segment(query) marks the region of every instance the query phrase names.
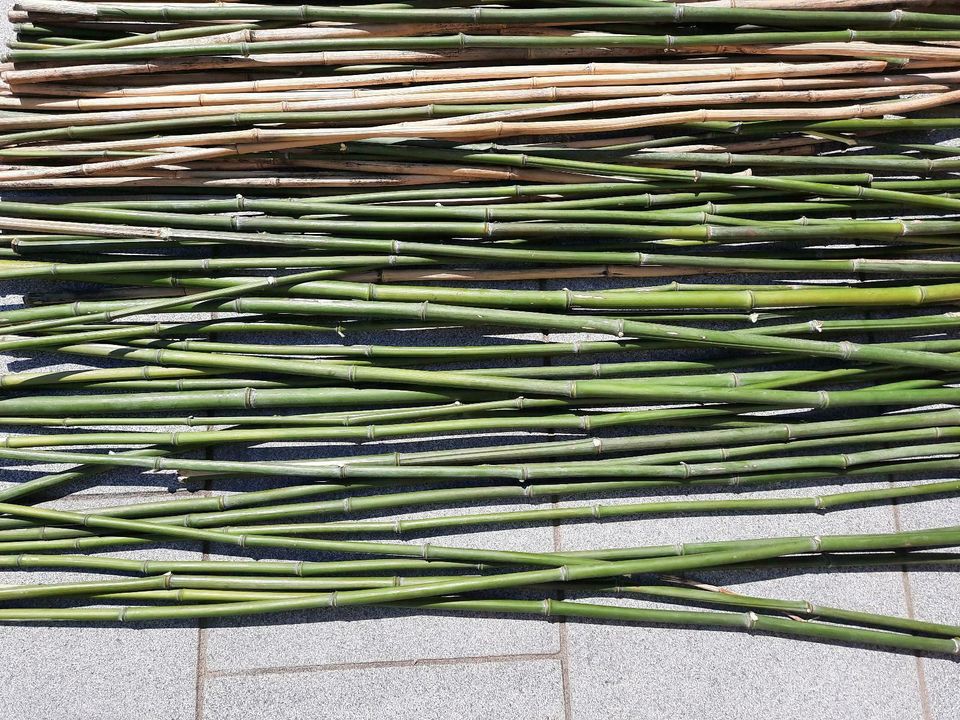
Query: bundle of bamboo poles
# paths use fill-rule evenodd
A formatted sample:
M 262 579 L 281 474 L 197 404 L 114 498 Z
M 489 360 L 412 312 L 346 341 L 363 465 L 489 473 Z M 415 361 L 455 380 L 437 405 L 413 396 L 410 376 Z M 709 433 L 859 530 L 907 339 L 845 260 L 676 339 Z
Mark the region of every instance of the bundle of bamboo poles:
M 812 513 L 957 496 L 960 482 L 950 477 L 960 455 L 960 316 L 951 310 L 960 298 L 960 152 L 929 137 L 960 128 L 960 18 L 947 3 L 869 0 L 628 0 L 319 6 L 281 3 L 22 0 L 10 13 L 18 31 L 0 70 L 0 283 L 26 299 L 0 311 L 0 352 L 31 361 L 0 374 L 0 455 L 9 481 L 0 487 L 0 568 L 78 573 L 54 582 L 0 586 L 0 621 L 119 621 L 232 616 L 366 604 L 458 613 L 513 613 L 730 628 L 899 650 L 960 653 L 960 626 L 875 614 L 802 600 L 747 596 L 700 582 L 702 572 L 957 566 L 960 530 L 950 527 L 877 534 L 796 536 L 544 552 L 470 549 L 431 541 L 437 533 L 514 526 L 711 513 L 741 517 L 743 530 L 758 513 Z M 270 559 L 140 561 L 114 552 L 175 542 L 255 549 Z M 152 502 L 88 508 L 78 492 L 100 481 L 169 486 L 181 495 Z M 75 510 L 52 510 L 39 502 L 68 496 Z M 59 465 L 19 479 L 20 468 Z

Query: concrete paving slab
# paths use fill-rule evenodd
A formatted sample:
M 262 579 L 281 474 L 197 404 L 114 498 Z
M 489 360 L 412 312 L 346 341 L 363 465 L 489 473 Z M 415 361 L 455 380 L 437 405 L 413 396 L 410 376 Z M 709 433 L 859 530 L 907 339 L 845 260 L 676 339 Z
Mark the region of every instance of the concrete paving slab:
M 253 716 L 262 720 L 305 720 L 334 715 L 341 720 L 366 720 L 387 716 L 395 720 L 558 720 L 563 717 L 563 702 L 559 661 L 550 659 L 520 661 L 388 665 L 377 667 L 334 668 L 309 672 L 287 672 L 212 677 L 207 680 L 204 701 L 204 717 L 208 720 L 247 720 Z
M 0 716 L 28 720 L 51 718 L 67 720 L 110 720 L 139 716 L 146 712 L 151 716 L 179 720 L 194 719 L 198 633 L 195 621 L 179 622 L 74 625 L 66 623 L 49 625 L 31 624 L 3 625 L 0 635 Z M 81 573 L 38 570 L 0 573 L 0 584 L 71 582 L 116 576 Z M 173 546 L 164 548 L 129 549 L 101 554 L 141 559 L 200 559 L 199 551 Z M 51 504 L 67 510 L 152 500 L 153 496 L 126 496 L 123 501 L 112 495 L 68 499 Z
M 913 614 L 920 619 L 952 624 L 960 626 L 960 609 L 956 601 L 960 594 L 960 568 L 953 566 L 944 566 L 937 568 L 907 570 L 907 581 L 911 596 Z M 928 656 L 920 659 L 928 703 L 929 717 L 938 720 L 948 720 L 960 716 L 960 698 L 956 691 L 960 678 L 960 662 L 953 658 Z M 899 520 L 905 530 L 953 526 L 957 525 L 960 514 L 960 499 L 954 497 L 935 500 L 923 503 L 901 503 L 897 508 Z M 948 473 L 944 473 L 938 480 L 953 479 Z

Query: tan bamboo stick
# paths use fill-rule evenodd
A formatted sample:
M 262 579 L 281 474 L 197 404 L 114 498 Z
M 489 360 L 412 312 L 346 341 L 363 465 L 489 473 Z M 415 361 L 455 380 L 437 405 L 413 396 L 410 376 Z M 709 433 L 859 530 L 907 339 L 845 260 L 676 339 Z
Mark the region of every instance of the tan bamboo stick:
M 141 150 L 229 143 L 267 143 L 301 138 L 309 144 L 324 144 L 383 136 L 414 137 L 421 133 L 427 136 L 440 137 L 428 128 L 468 123 L 470 129 L 441 131 L 443 137 L 474 140 L 511 135 L 543 135 L 621 130 L 670 124 L 716 120 L 791 120 L 804 121 L 874 117 L 921 108 L 926 109 L 957 102 L 960 92 L 955 90 L 936 94 L 876 103 L 867 106 L 779 108 L 698 109 L 618 118 L 519 123 L 504 123 L 501 118 L 531 117 L 540 114 L 563 114 L 575 112 L 603 112 L 628 109 L 643 104 L 634 99 L 557 104 L 553 106 L 482 114 L 488 121 L 491 115 L 500 118 L 495 122 L 477 122 L 477 115 L 409 123 L 401 123 L 365 128 L 295 129 L 272 130 L 260 128 L 92 143 L 63 144 L 47 146 L 50 150 Z M 142 167 L 188 161 L 172 152 L 153 158 L 134 158 L 117 162 L 134 163 L 118 167 Z M 794 93 L 776 93 L 777 101 L 811 102 L 810 91 Z M 759 102 L 759 93 L 728 100 L 732 103 Z M 821 91 L 831 93 L 832 99 L 838 99 L 837 91 Z
M 706 107 L 732 104 L 803 103 L 813 104 L 834 102 L 846 100 L 867 100 L 916 92 L 945 94 L 951 89 L 947 86 L 928 85 L 900 87 L 793 91 L 766 93 L 734 93 L 711 95 L 683 95 L 668 97 L 617 98 L 610 100 L 603 100 L 553 104 L 541 107 L 525 108 L 438 119 L 434 124 L 464 124 L 497 120 L 516 120 L 547 117 L 577 113 L 602 113 L 614 111 L 626 111 L 665 106 L 675 107 L 687 105 L 698 105 Z
M 70 110 L 88 113 L 86 115 L 54 116 L 31 118 L 31 127 L 89 124 L 210 115 L 238 112 L 263 112 L 356 109 L 375 109 L 429 103 L 538 102 L 593 98 L 710 94 L 775 90 L 920 86 L 938 85 L 942 88 L 960 83 L 960 72 L 950 71 L 910 75 L 882 75 L 800 78 L 764 78 L 715 82 L 672 83 L 663 85 L 629 84 L 637 75 L 618 76 L 623 82 L 614 84 L 614 78 L 607 76 L 601 84 L 571 85 L 584 80 L 576 77 L 561 77 L 556 83 L 536 78 L 529 78 L 505 81 L 517 89 L 498 89 L 500 81 L 439 86 L 403 90 L 377 91 L 350 90 L 300 94 L 291 93 L 190 95 L 166 96 L 171 102 L 158 98 L 116 98 L 49 100 L 25 97 L 0 97 L 0 108 L 31 110 Z M 163 107 L 129 109 L 126 105 L 156 105 Z M 102 108 L 123 108 L 106 112 L 91 112 Z
M 942 4 L 943 0 L 684 0 L 676 4 L 687 5 L 694 5 L 698 7 L 715 7 L 751 9 L 839 10 L 883 6 L 922 8 L 934 7 L 938 4 Z
M 237 167 L 196 168 L 170 167 L 165 166 L 152 169 L 150 175 L 159 181 L 163 179 L 205 180 L 239 182 L 263 180 L 279 180 L 289 183 L 293 186 L 297 183 L 321 183 L 332 176 L 328 173 L 294 173 L 289 169 L 298 167 L 339 171 L 341 179 L 344 173 L 370 174 L 387 176 L 402 175 L 436 178 L 434 182 L 491 181 L 524 181 L 553 184 L 569 181 L 571 174 L 583 177 L 592 177 L 587 173 L 565 173 L 527 168 L 504 168 L 466 167 L 409 163 L 346 160 L 330 161 L 319 159 L 302 158 L 285 163 L 286 176 L 276 170 L 244 169 L 242 178 L 237 175 Z M 33 166 L 2 166 L 4 170 L 26 169 Z M 105 173 L 102 177 L 111 177 L 114 173 Z
M 742 108 L 713 110 L 704 109 L 612 118 L 594 118 L 583 120 L 560 120 L 536 122 L 488 122 L 463 125 L 443 124 L 439 121 L 404 123 L 369 128 L 313 130 L 274 130 L 254 128 L 248 130 L 205 134 L 162 140 L 142 139 L 115 143 L 114 149 L 138 147 L 145 149 L 167 145 L 195 145 L 217 144 L 211 147 L 192 147 L 156 155 L 0 174 L 0 181 L 81 175 L 86 176 L 121 170 L 255 153 L 267 152 L 383 137 L 424 137 L 465 141 L 477 141 L 524 135 L 557 135 L 588 132 L 597 133 L 690 122 L 781 120 L 805 121 L 877 117 L 932 108 L 960 101 L 960 90 L 937 94 L 862 105 L 818 108 L 814 107 L 747 109 Z
M 708 106 L 734 104 L 755 104 L 793 102 L 815 103 L 894 96 L 906 93 L 926 93 L 947 92 L 952 86 L 947 84 L 886 85 L 882 83 L 874 87 L 736 92 L 651 96 L 645 87 L 606 86 L 579 88 L 551 88 L 482 92 L 424 93 L 338 100 L 301 101 L 240 105 L 123 111 L 73 115 L 66 121 L 73 126 L 102 125 L 142 121 L 211 116 L 250 112 L 272 112 L 277 113 L 366 110 L 439 104 L 555 103 L 558 108 L 573 108 L 573 104 L 564 101 L 583 100 L 576 105 L 586 112 L 692 105 Z M 65 120 L 60 114 L 31 115 L 0 116 L 0 130 L 20 130 L 63 127 Z M 521 114 L 515 117 L 539 117 L 538 113 L 553 114 L 549 108 L 511 111 Z M 780 84 L 775 81 L 768 84 L 775 87 Z
M 209 170 L 195 172 L 154 170 L 148 175 L 133 176 L 117 173 L 105 173 L 92 177 L 47 178 L 5 181 L 4 185 L 8 190 L 23 190 L 65 188 L 125 187 L 186 187 L 209 188 L 221 187 L 238 188 L 318 188 L 420 185 L 468 182 L 518 181 L 556 184 L 597 177 L 588 173 L 565 173 L 521 169 L 487 173 L 472 173 L 470 168 L 447 173 L 416 173 L 413 168 L 407 170 L 397 165 L 397 171 L 390 175 L 348 176 L 328 174 L 292 175 L 275 174 L 271 175 L 246 173 L 241 176 L 234 170 L 227 171 Z M 323 163 L 331 169 L 351 170 L 351 163 Z M 27 170 L 38 166 L 0 166 L 2 172 Z
M 161 48 L 187 45 L 192 46 L 246 42 L 248 43 L 274 41 L 418 36 L 428 34 L 445 34 L 463 32 L 479 27 L 473 24 L 455 23 L 440 23 L 430 24 L 422 23 L 369 25 L 339 24 L 310 25 L 284 28 L 262 29 L 248 29 L 184 39 L 143 43 L 139 47 Z M 481 25 L 484 33 L 499 33 L 516 27 L 502 24 Z M 538 28 L 530 26 L 530 34 L 570 34 L 556 29 Z M 74 49 L 96 48 L 100 43 L 93 42 L 70 46 Z M 58 48 L 52 48 L 54 54 Z
M 571 176 L 592 177 L 589 173 L 567 173 L 544 171 L 531 168 L 492 168 L 414 163 L 396 163 L 350 160 L 333 161 L 311 158 L 290 159 L 289 166 L 368 173 L 434 176 L 456 182 L 471 180 L 489 182 L 489 181 L 514 180 L 544 183 L 568 182 Z
M 835 141 L 824 138 L 805 136 L 792 138 L 768 139 L 736 143 L 712 144 L 682 145 L 658 148 L 662 152 L 751 152 L 760 151 L 785 154 L 799 153 L 804 154 L 811 152 L 815 146 Z
M 487 81 L 374 90 L 354 89 L 292 92 L 188 94 L 162 96 L 50 99 L 22 94 L 0 98 L 0 107 L 11 109 L 83 112 L 158 108 L 209 107 L 211 113 L 232 111 L 224 108 L 242 105 L 256 111 L 272 103 L 314 102 L 399 96 L 403 98 L 426 94 L 477 92 L 508 92 L 558 89 L 558 94 L 593 91 L 612 95 L 617 92 L 633 95 L 685 94 L 773 89 L 852 87 L 931 83 L 954 84 L 960 81 L 960 72 L 950 71 L 907 75 L 854 75 L 839 77 L 762 78 L 721 81 L 647 84 L 648 76 L 628 74 L 595 78 L 568 76 L 552 78 L 520 78 L 503 81 Z
M 522 82 L 530 78 L 557 77 L 577 78 L 582 83 L 595 84 L 616 75 L 642 76 L 629 81 L 636 84 L 814 76 L 884 72 L 890 64 L 881 60 L 840 60 L 842 61 L 788 63 L 781 61 L 742 61 L 729 64 L 705 63 L 682 64 L 672 63 L 601 63 L 595 62 L 566 64 L 508 65 L 435 69 L 425 68 L 397 71 L 385 71 L 338 77 L 252 79 L 223 82 L 213 79 L 208 82 L 191 84 L 166 84 L 159 78 L 156 84 L 142 87 L 119 86 L 99 87 L 95 86 L 61 85 L 52 82 L 37 85 L 19 84 L 16 93 L 32 95 L 44 93 L 82 97 L 138 97 L 144 95 L 287 92 L 292 91 L 368 87 L 376 87 L 379 92 L 393 92 L 416 88 L 417 84 L 446 83 L 468 81 L 517 79 Z M 400 85 L 404 87 L 386 90 L 383 85 Z
M 280 188 L 369 188 L 414 186 L 438 184 L 446 181 L 439 175 L 408 175 L 389 177 L 341 177 L 328 175 L 305 177 L 281 177 L 243 178 L 227 174 L 224 178 L 219 179 L 185 176 L 128 176 L 100 175 L 96 177 L 66 178 L 48 178 L 4 181 L 4 187 L 9 190 L 81 189 L 112 187 L 213 188 L 242 188 L 257 189 Z
M 718 52 L 725 53 L 766 55 L 855 57 L 860 58 L 893 57 L 906 60 L 926 60 L 960 62 L 960 49 L 931 44 L 917 45 L 900 45 L 854 41 L 842 43 L 813 43 L 767 46 L 720 46 L 714 49 Z
M 420 282 L 455 282 L 472 281 L 479 282 L 593 278 L 614 277 L 657 277 L 720 274 L 731 271 L 706 268 L 697 268 L 674 266 L 652 266 L 640 267 L 607 265 L 603 266 L 579 266 L 506 270 L 479 270 L 470 268 L 435 270 L 396 270 L 388 269 L 349 274 L 342 277 L 343 281 L 387 283 Z
M 532 61 L 540 59 L 574 59 L 588 57 L 655 57 L 660 50 L 641 48 L 500 48 L 494 50 L 468 48 L 460 50 L 412 51 L 402 50 L 340 51 L 270 54 L 241 57 L 160 58 L 153 61 L 65 66 L 40 66 L 27 70 L 17 70 L 8 64 L 0 67 L 2 79 L 10 84 L 73 81 L 92 78 L 167 72 L 187 72 L 220 69 L 281 68 L 285 67 L 314 66 L 320 67 L 354 65 L 445 63 L 467 64 L 482 61 Z

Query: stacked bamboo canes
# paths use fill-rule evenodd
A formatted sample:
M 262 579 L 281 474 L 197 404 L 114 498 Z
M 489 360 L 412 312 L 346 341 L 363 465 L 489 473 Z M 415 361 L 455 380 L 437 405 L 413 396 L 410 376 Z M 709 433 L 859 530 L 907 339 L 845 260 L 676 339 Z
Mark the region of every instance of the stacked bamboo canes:
M 0 568 L 70 571 L 82 577 L 0 588 L 0 621 L 99 622 L 233 616 L 364 604 L 460 613 L 513 613 L 732 628 L 900 650 L 960 653 L 960 626 L 729 592 L 697 581 L 700 571 L 764 567 L 790 571 L 956 565 L 960 531 L 951 527 L 880 534 L 795 536 L 554 552 L 479 550 L 432 542 L 435 533 L 500 527 L 703 513 L 749 516 L 759 513 L 820 513 L 871 504 L 931 501 L 960 493 L 950 474 L 960 456 L 960 318 L 951 310 L 960 298 L 960 153 L 923 135 L 960 128 L 960 16 L 931 2 L 749 0 L 672 3 L 655 0 L 549 3 L 312 6 L 274 3 L 22 2 L 10 13 L 19 30 L 0 69 L 0 284 L 32 288 L 23 305 L 0 311 L 0 351 L 41 364 L 0 374 L 0 455 L 11 478 L 22 464 L 63 467 L 0 487 Z M 108 470 L 150 485 L 176 478 L 195 494 L 152 502 L 63 511 L 37 504 L 101 481 Z M 175 542 L 305 555 L 309 560 L 141 561 L 106 553 Z M 78 369 L 42 369 L 47 352 Z M 264 456 L 271 442 L 292 448 L 280 459 Z M 672 496 L 697 489 L 716 493 L 708 499 Z M 619 605 L 585 601 L 611 595 L 625 598 Z

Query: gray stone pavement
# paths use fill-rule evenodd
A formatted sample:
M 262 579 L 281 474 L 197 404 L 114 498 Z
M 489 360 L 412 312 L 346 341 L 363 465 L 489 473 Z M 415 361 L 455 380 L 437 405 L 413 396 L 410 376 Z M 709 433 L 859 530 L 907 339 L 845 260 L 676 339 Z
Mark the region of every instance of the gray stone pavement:
M 477 618 L 349 608 L 332 615 L 301 613 L 253 620 L 93 627 L 0 626 L 0 719 L 111 720 L 144 716 L 174 720 L 297 719 L 335 716 L 341 720 L 405 719 L 580 720 L 629 717 L 641 720 L 776 718 L 795 720 L 867 718 L 874 720 L 951 720 L 960 717 L 960 665 L 950 660 L 728 632 L 523 618 Z M 862 507 L 829 514 L 661 517 L 564 524 L 534 528 L 499 527 L 481 532 L 439 536 L 444 544 L 548 551 L 787 534 L 882 532 L 957 523 L 960 500 L 948 499 L 912 504 Z M 737 590 L 957 623 L 960 573 L 941 571 L 896 571 L 787 575 L 759 572 L 697 576 Z M 146 501 L 186 492 L 171 475 L 116 472 L 78 489 L 81 494 L 50 505 L 68 508 Z M 66 367 L 59 358 L 0 357 L 0 371 Z M 117 552 L 132 557 L 221 557 L 210 547 Z M 3 572 L 0 584 L 82 577 L 76 574 Z M 28 285 L 0 285 L 0 309 L 19 307 Z M 0 465 L 0 486 L 37 475 L 38 468 Z M 267 445 L 255 451 L 258 458 L 291 456 L 295 448 Z M 475 342 L 476 336 L 452 334 L 440 343 Z M 317 446 L 317 452 L 338 452 L 344 448 Z M 782 488 L 784 495 L 803 493 L 803 488 Z M 864 487 L 893 478 L 869 478 Z M 558 505 L 583 501 L 559 498 Z M 0 0 L 3 13 L 12 0 Z

